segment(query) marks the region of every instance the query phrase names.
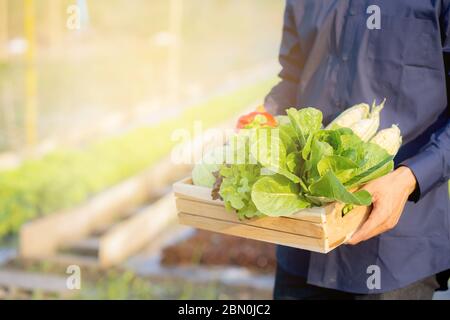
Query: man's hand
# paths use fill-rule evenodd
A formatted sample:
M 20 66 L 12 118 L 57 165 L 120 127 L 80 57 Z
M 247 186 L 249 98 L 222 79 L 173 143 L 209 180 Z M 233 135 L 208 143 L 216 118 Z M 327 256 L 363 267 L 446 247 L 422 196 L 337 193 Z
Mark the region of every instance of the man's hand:
M 366 190 L 372 195 L 373 209 L 367 221 L 358 229 L 347 243 L 354 245 L 378 235 L 395 227 L 399 220 L 405 204 L 410 194 L 414 191 L 416 184 L 416 180 L 414 175 L 408 167 L 399 167 L 398 169 L 384 176 L 370 182 L 362 188 Z

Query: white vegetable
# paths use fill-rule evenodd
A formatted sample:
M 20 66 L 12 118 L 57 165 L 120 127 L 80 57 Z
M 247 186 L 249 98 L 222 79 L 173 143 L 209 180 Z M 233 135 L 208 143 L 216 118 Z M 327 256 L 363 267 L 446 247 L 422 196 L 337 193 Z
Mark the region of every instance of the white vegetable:
M 384 99 L 381 104 L 375 106 L 375 101 L 373 102 L 372 109 L 367 118 L 361 120 L 351 125 L 350 129 L 364 141 L 369 141 L 376 133 L 379 127 L 380 123 L 380 113 L 384 106 L 386 99 Z
M 365 103 L 361 103 L 347 109 L 343 112 L 335 119 L 325 128 L 329 130 L 334 129 L 341 127 L 349 127 L 361 120 L 367 118 L 370 112 L 370 106 Z
M 378 129 L 380 122 L 380 113 L 384 106 L 386 99 L 385 99 L 377 106 L 374 101 L 371 109 L 368 104 L 364 103 L 356 105 L 346 110 L 330 123 L 325 129 L 336 129 L 340 127 L 344 127 L 352 129 L 354 133 L 360 137 L 364 141 L 369 141 L 371 137 L 375 135 Z
M 402 143 L 402 138 L 400 130 L 397 125 L 392 125 L 391 128 L 384 129 L 379 132 L 369 141 L 376 144 L 385 149 L 389 154 L 395 156 L 398 151 Z

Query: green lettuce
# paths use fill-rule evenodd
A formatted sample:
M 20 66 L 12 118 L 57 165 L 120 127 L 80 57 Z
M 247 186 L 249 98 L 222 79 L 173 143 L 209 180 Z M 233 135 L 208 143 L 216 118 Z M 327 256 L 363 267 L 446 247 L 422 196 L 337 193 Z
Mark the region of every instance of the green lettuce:
M 223 179 L 221 184 L 219 193 L 225 204 L 225 207 L 229 210 L 237 210 L 240 219 L 254 217 L 262 214 L 257 209 L 251 198 L 251 192 L 254 184 L 260 176 L 260 168 L 258 165 L 246 164 L 237 164 L 229 166 L 226 165 L 221 167 L 220 174 Z
M 221 166 L 224 162 L 225 151 L 224 147 L 217 147 L 203 157 L 202 161 L 196 165 L 192 171 L 192 177 L 194 185 L 202 186 L 212 188 L 216 180 L 215 172 L 219 170 Z
M 253 186 L 252 190 L 251 197 L 257 208 L 260 212 L 268 216 L 276 216 L 289 215 L 295 213 L 300 209 L 309 207 L 312 205 L 300 197 L 299 186 L 282 175 L 274 175 L 260 178 Z
M 271 216 L 281 216 L 290 215 L 302 209 L 314 206 L 319 206 L 336 201 L 346 204 L 346 213 L 355 205 L 370 205 L 372 201 L 370 194 L 364 190 L 351 192 L 369 181 L 386 174 L 393 169 L 393 156 L 388 154 L 386 150 L 373 143 L 363 141 L 349 128 L 338 128 L 331 130 L 324 130 L 322 124 L 322 112 L 313 108 L 304 108 L 299 110 L 289 108 L 286 115 L 276 117 L 278 126 L 274 128 L 259 128 L 250 133 L 240 131 L 231 141 L 231 146 L 237 138 L 244 136 L 245 143 L 234 150 L 231 159 L 240 158 L 246 159 L 245 163 L 228 163 L 220 166 L 220 177 L 221 181 L 219 193 L 227 209 L 236 211 L 241 219 L 264 215 Z

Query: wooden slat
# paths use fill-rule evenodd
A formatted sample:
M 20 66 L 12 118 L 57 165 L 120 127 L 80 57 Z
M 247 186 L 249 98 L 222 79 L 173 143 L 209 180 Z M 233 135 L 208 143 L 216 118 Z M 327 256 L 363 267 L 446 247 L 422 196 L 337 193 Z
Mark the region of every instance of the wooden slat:
M 283 217 L 267 217 L 255 218 L 243 220 L 239 220 L 238 216 L 234 213 L 226 211 L 224 207 L 201 202 L 178 198 L 177 200 L 176 198 L 177 208 L 180 212 L 188 213 L 193 215 L 222 220 L 227 221 L 232 223 L 248 225 L 273 230 L 312 237 L 317 238 L 324 238 L 324 233 L 322 225 L 308 221 Z
M 192 184 L 192 178 L 186 178 L 178 182 L 173 185 L 173 189 L 177 197 L 189 200 L 195 200 L 199 201 L 213 204 L 223 206 L 223 202 L 219 200 L 211 200 L 211 189 L 206 187 L 196 186 Z M 326 207 L 320 208 L 312 208 L 301 210 L 297 213 L 285 218 L 304 220 L 309 221 L 317 223 L 326 222 L 326 215 L 334 212 L 334 208 L 335 204 L 331 204 Z
M 179 175 L 185 175 L 189 167 L 174 167 L 169 158 L 165 159 L 151 169 L 139 175 L 129 179 L 97 195 L 85 204 L 73 209 L 47 216 L 43 218 L 31 221 L 23 226 L 20 231 L 20 254 L 23 258 L 44 257 L 54 254 L 59 247 L 81 240 L 96 230 L 112 223 L 124 215 L 129 214 L 129 209 L 140 205 L 159 192 L 172 181 L 179 179 Z
M 326 220 L 326 212 L 332 212 L 334 207 L 334 205 L 330 205 L 326 207 L 315 207 L 301 210 L 298 212 L 287 217 L 286 218 L 292 219 L 296 219 L 309 221 L 317 223 L 324 223 Z
M 192 185 L 192 178 L 186 178 L 175 184 L 174 188 L 177 197 L 176 201 L 178 210 L 180 214 L 180 221 L 192 226 L 214 231 L 218 229 L 223 230 L 218 232 L 281 244 L 282 235 L 299 235 L 315 239 L 325 239 L 321 244 L 320 249 L 316 248 L 311 251 L 328 252 L 348 240 L 352 233 L 366 220 L 370 210 L 368 207 L 356 207 L 344 217 L 340 216 L 343 204 L 339 203 L 334 203 L 321 208 L 313 208 L 299 211 L 298 213 L 288 217 L 264 217 L 239 221 L 236 214 L 232 214 L 226 211 L 222 201 L 211 200 L 211 189 Z M 264 235 L 257 235 L 258 231 L 262 232 L 277 231 L 280 235 L 280 239 L 273 238 L 266 240 Z M 247 234 L 248 230 L 244 226 L 254 227 L 252 234 Z M 212 226 L 213 221 L 219 223 L 223 227 L 216 227 Z M 225 228 L 223 223 L 227 223 Z
M 66 278 L 58 276 L 48 275 L 11 270 L 0 270 L 0 287 L 11 288 L 32 292 L 36 291 L 40 291 L 48 293 L 57 293 L 63 295 L 67 295 L 71 293 L 71 290 L 68 289 L 66 283 Z
M 88 269 L 95 270 L 100 268 L 99 263 L 97 257 L 89 256 L 83 256 L 74 254 L 58 253 L 58 254 L 46 257 L 45 262 L 50 264 L 54 264 L 58 266 L 62 266 L 66 267 L 70 265 L 76 265 L 80 266 L 80 268 L 84 269 Z M 29 259 L 25 259 L 24 261 L 34 262 L 36 261 L 40 261 L 39 259 L 31 258 Z
M 78 254 L 84 256 L 93 256 L 97 257 L 98 256 L 99 244 L 99 238 L 93 237 L 89 238 L 83 239 L 74 243 L 67 247 L 63 248 L 64 251 L 67 252 Z
M 328 238 L 329 250 L 330 250 L 347 241 L 351 236 L 367 219 L 371 211 L 371 207 L 361 206 L 357 206 L 343 217 L 339 215 L 336 219 L 330 221 L 330 223 L 326 224 L 325 228 Z
M 196 216 L 181 212 L 178 215 L 180 223 L 194 227 L 215 232 L 257 240 L 299 248 L 317 252 L 324 252 L 324 240 L 315 238 L 309 237 L 288 233 L 262 228 L 250 225 L 241 224 L 215 219 Z
M 211 188 L 201 187 L 203 186 L 197 186 L 192 184 L 192 180 L 190 177 L 182 180 L 173 184 L 173 191 L 177 197 L 195 200 L 201 200 L 205 202 L 211 203 L 223 206 L 223 201 L 219 200 L 213 200 L 211 196 Z
M 211 200 L 213 199 L 204 200 L 203 198 L 194 196 L 188 196 L 184 194 L 174 193 L 175 197 L 178 198 L 183 199 L 200 202 L 204 203 L 208 203 L 208 204 L 217 206 L 222 207 L 224 207 L 224 205 L 223 201 L 219 200 Z
M 160 191 L 192 170 L 191 163 L 173 164 L 172 155 L 163 159 L 157 164 L 145 172 L 129 179 L 99 194 L 86 203 L 77 208 L 47 216 L 47 217 L 29 222 L 20 229 L 20 253 L 22 257 L 27 259 L 47 257 L 53 255 L 59 247 L 64 246 L 80 240 L 99 230 L 103 229 L 124 216 L 128 215 L 129 209 L 141 205 L 152 197 L 160 195 Z M 219 135 L 213 139 L 206 139 L 201 135 L 180 147 L 192 151 L 193 158 L 198 159 L 204 149 L 210 148 L 224 142 Z M 216 128 L 222 131 L 230 127 L 232 121 L 227 121 Z
M 101 267 L 109 267 L 117 264 L 123 261 L 131 255 L 137 252 L 150 242 L 161 230 L 175 220 L 177 212 L 173 199 L 173 194 L 168 194 L 156 202 L 134 216 L 116 225 L 103 236 L 100 238 L 99 253 L 99 261 Z

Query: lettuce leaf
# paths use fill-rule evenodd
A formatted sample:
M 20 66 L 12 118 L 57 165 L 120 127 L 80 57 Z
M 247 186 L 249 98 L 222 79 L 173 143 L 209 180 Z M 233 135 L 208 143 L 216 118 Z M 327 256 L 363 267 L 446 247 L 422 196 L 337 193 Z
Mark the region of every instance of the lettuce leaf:
M 393 168 L 393 157 L 376 144 L 362 141 L 350 128 L 338 128 L 331 130 L 322 129 L 322 112 L 313 108 L 298 109 L 290 108 L 285 116 L 277 116 L 278 128 L 260 128 L 251 133 L 241 132 L 232 138 L 230 145 L 236 144 L 236 138 L 244 138 L 245 143 L 234 151 L 231 158 L 241 158 L 247 161 L 243 164 L 225 164 L 221 166 L 218 179 L 222 179 L 220 186 L 219 193 L 227 208 L 236 210 L 241 219 L 263 215 L 274 216 L 290 215 L 302 209 L 314 206 L 320 206 L 336 201 L 347 204 L 348 211 L 355 205 L 371 205 L 371 195 L 365 190 L 354 192 L 349 191 L 390 172 Z M 204 175 L 203 179 L 209 184 L 211 168 L 198 168 L 198 175 Z
M 267 176 L 260 179 L 255 183 L 252 189 L 251 197 L 257 209 L 262 213 L 269 216 L 277 216 L 290 215 L 300 210 L 311 206 L 311 204 L 300 197 L 299 190 L 299 186 L 283 176 L 279 175 L 275 175 L 273 176 Z
M 288 170 L 286 158 L 287 158 L 286 151 L 286 147 L 279 137 L 276 130 L 263 128 L 256 131 L 256 136 L 252 138 L 252 143 L 250 147 L 250 153 L 258 162 L 262 166 L 275 173 L 279 173 L 292 181 L 296 183 L 300 183 L 300 178 Z
M 216 180 L 214 173 L 218 171 L 224 161 L 225 153 L 225 146 L 220 146 L 205 154 L 202 160 L 199 164 L 195 165 L 192 174 L 193 184 L 196 185 L 211 188 L 213 187 Z
M 253 185 L 260 177 L 260 169 L 258 165 L 244 164 L 225 165 L 219 170 L 222 177 L 222 181 L 219 193 L 224 202 L 225 206 L 228 210 L 236 210 L 240 219 L 249 218 L 260 215 L 251 199 L 251 192 Z
M 295 130 L 297 140 L 300 148 L 303 149 L 305 146 L 309 137 L 320 129 L 322 125 L 322 113 L 318 110 L 314 108 L 303 108 L 298 110 L 294 108 L 289 108 L 286 112 L 288 116 L 292 126 Z
M 344 203 L 348 204 L 363 205 L 365 206 L 370 205 L 372 201 L 370 193 L 365 190 L 361 190 L 353 193 L 349 192 L 336 176 L 330 169 L 326 174 L 321 177 L 317 182 L 313 183 L 310 187 L 310 191 L 313 196 L 318 196 L 323 197 Z

